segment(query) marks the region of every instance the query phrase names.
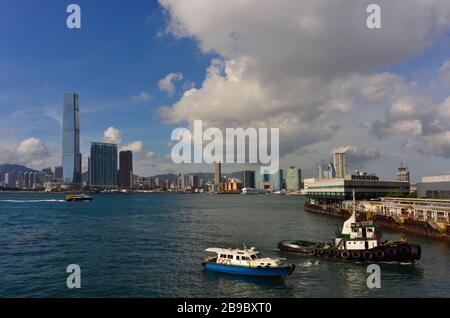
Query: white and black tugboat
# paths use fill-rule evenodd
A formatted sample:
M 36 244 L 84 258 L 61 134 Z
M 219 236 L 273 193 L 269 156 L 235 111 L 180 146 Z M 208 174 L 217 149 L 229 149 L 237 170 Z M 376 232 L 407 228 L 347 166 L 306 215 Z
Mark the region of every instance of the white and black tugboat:
M 322 258 L 330 258 L 354 261 L 414 263 L 421 258 L 421 249 L 420 245 L 414 244 L 409 244 L 404 238 L 399 242 L 380 242 L 376 225 L 371 221 L 357 222 L 356 217 L 354 193 L 353 195 L 353 208 L 352 215 L 344 223 L 341 233 L 336 236 L 334 243 L 322 243 L 297 240 L 286 240 L 278 243 L 278 248 L 282 251 Z

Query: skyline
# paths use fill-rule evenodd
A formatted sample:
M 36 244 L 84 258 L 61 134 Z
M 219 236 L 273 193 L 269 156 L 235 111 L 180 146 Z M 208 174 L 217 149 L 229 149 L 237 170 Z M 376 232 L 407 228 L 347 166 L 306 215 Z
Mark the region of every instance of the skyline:
M 45 1 L 41 4 L 19 2 L 7 1 L 1 3 L 0 41 L 11 44 L 0 52 L 0 136 L 0 163 L 23 164 L 35 168 L 61 165 L 62 95 L 68 91 L 80 94 L 81 148 L 84 172 L 87 168 L 87 157 L 91 141 L 117 142 L 119 149 L 133 150 L 136 174 L 211 172 L 210 165 L 175 165 L 166 160 L 170 150 L 170 133 L 174 127 L 189 127 L 196 118 L 216 127 L 280 127 L 280 167 L 298 166 L 306 177 L 316 175 L 317 165 L 330 163 L 333 150 L 347 152 L 349 171 L 365 170 L 391 180 L 402 161 L 409 166 L 414 183 L 423 176 L 449 174 L 450 128 L 448 124 L 450 104 L 446 91 L 450 84 L 450 48 L 447 42 L 450 28 L 450 4 L 440 4 L 436 1 L 392 5 L 387 1 L 377 1 L 383 9 L 383 29 L 371 32 L 361 23 L 361 29 L 353 27 L 365 18 L 365 4 L 320 2 L 313 8 L 306 3 L 285 2 L 284 7 L 272 15 L 274 3 L 266 2 L 261 7 L 252 2 L 236 11 L 233 1 L 214 6 L 208 3 L 200 6 L 194 1 L 138 1 L 125 5 L 119 1 L 77 2 L 82 7 L 83 25 L 81 30 L 70 30 L 65 27 L 65 4 Z M 257 23 L 262 16 L 266 24 L 261 33 Z M 249 165 L 237 165 L 233 170 L 247 170 Z M 28 41 L 13 41 L 13 37 L 21 37 Z M 199 11 L 204 19 L 197 21 Z

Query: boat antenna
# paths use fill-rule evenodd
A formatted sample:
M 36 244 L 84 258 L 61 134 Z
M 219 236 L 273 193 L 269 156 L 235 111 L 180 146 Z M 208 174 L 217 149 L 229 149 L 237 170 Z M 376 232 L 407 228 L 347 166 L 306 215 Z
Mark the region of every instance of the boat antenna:
M 245 242 L 243 244 L 244 250 L 248 250 L 247 249 Z

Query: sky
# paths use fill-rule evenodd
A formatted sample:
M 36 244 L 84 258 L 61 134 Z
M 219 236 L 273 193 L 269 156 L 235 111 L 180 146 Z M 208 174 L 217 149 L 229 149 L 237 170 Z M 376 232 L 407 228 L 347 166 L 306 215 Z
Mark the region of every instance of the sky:
M 0 163 L 19 163 L 38 169 L 61 164 L 61 126 L 63 93 L 74 92 L 80 95 L 81 125 L 81 146 L 85 168 L 91 141 L 117 142 L 121 149 L 132 149 L 135 155 L 135 172 L 140 175 L 181 172 L 212 171 L 209 165 L 176 165 L 169 160 L 172 130 L 177 127 L 191 127 L 194 120 L 202 119 L 205 127 L 280 128 L 280 149 L 281 167 L 295 166 L 301 168 L 305 177 L 316 175 L 318 164 L 327 165 L 333 151 L 347 151 L 349 171 L 363 170 L 391 180 L 401 162 L 409 166 L 414 181 L 425 175 L 450 174 L 450 41 L 450 2 L 445 0 L 362 1 L 358 0 L 314 1 L 214 0 L 136 0 L 132 1 L 106 0 L 87 1 L 81 0 L 1 0 L 0 5 Z M 373 1 L 381 6 L 382 28 L 373 30 L 366 28 L 366 6 Z M 68 29 L 66 8 L 72 2 L 81 7 L 81 29 Z M 246 167 L 225 164 L 224 170 L 234 171 Z

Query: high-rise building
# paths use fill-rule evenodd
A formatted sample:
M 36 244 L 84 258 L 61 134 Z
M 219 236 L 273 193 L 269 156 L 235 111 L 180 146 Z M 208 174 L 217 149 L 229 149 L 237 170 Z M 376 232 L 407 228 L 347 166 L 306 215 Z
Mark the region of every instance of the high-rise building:
M 245 188 L 255 188 L 255 171 L 247 170 L 246 171 L 242 171 L 242 186 Z
M 297 169 L 294 167 L 290 167 L 290 168 L 286 170 L 286 190 L 289 191 L 296 192 L 300 191 L 301 187 L 302 180 L 301 177 L 301 169 Z
M 217 193 L 223 190 L 223 186 L 221 178 L 221 163 L 219 162 L 215 162 L 215 169 L 214 182 Z
M 117 145 L 115 144 L 94 142 L 91 144 L 90 159 L 90 180 L 91 182 L 90 186 L 94 188 L 117 188 L 118 184 L 117 157 Z
M 270 174 L 271 191 L 278 191 L 282 190 L 283 186 L 283 170 L 279 169 L 278 169 L 276 173 Z
M 410 175 L 409 171 L 407 167 L 403 167 L 403 163 L 398 169 L 398 170 L 396 174 L 396 181 L 401 182 L 410 182 Z
M 56 166 L 55 169 L 54 174 L 54 178 L 59 181 L 62 180 L 63 180 L 63 167 L 61 166 Z
M 5 175 L 5 179 L 4 179 L 6 187 L 13 188 L 17 187 L 16 186 L 17 180 L 17 173 L 15 172 L 7 172 Z
M 345 153 L 341 153 L 335 152 L 333 155 L 333 165 L 335 170 L 336 178 L 344 178 L 347 174 L 347 164 L 346 155 Z
M 119 154 L 119 188 L 124 189 L 130 189 L 132 188 L 133 180 L 133 158 L 132 151 L 126 150 L 128 151 L 121 151 Z
M 82 161 L 80 150 L 80 126 L 79 103 L 79 95 L 71 93 L 64 94 L 63 125 L 63 144 L 62 149 L 63 177 L 63 182 L 68 185 L 79 186 L 81 183 L 81 159 Z

